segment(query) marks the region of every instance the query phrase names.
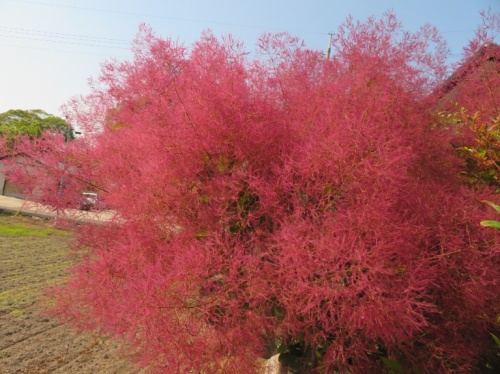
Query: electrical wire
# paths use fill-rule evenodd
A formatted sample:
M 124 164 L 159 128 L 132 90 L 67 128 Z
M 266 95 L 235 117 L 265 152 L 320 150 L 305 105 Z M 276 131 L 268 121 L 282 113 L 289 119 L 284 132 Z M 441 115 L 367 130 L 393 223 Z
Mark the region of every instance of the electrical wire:
M 0 26 L 0 32 L 4 32 L 16 34 L 31 35 L 48 37 L 58 39 L 73 39 L 87 41 L 92 41 L 105 43 L 118 44 L 129 45 L 130 41 L 122 39 L 107 38 L 105 37 L 89 36 L 78 34 L 69 34 L 57 32 L 19 28 L 14 28 L 10 27 Z
M 196 19 L 168 16 L 157 14 L 147 14 L 117 10 L 102 9 L 85 7 L 51 3 L 29 0 L 10 0 L 14 2 L 33 4 L 55 7 L 79 10 L 101 13 L 119 14 L 129 16 L 137 16 L 145 18 L 156 18 L 195 23 L 219 25 L 250 28 L 267 30 L 284 31 L 280 28 L 267 26 L 262 26 L 247 24 L 243 24 Z M 328 32 L 324 32 L 307 30 L 288 30 L 292 33 L 303 33 L 323 35 L 328 35 Z
M 59 44 L 65 44 L 86 47 L 114 49 L 130 50 L 131 41 L 121 39 L 75 34 L 69 34 L 57 32 L 0 26 L 0 39 L 9 38 Z M 177 17 L 129 12 L 117 10 L 102 9 L 53 3 L 31 0 L 11 0 L 13 2 L 63 8 L 101 13 L 106 13 L 123 15 L 128 16 L 138 16 L 148 18 L 159 18 L 187 22 L 224 25 L 241 27 L 256 28 L 271 30 L 278 30 L 278 28 L 258 26 L 254 25 L 222 22 L 210 21 Z M 102 55 L 104 54 L 82 51 L 72 51 L 49 48 L 0 44 L 2 46 L 62 52 Z M 296 30 L 291 32 L 295 32 L 315 34 L 328 35 L 328 33 L 312 31 Z M 470 32 L 474 30 L 460 30 L 456 29 L 443 32 L 443 34 L 450 33 Z M 453 52 L 450 57 L 460 55 Z
M 111 59 L 115 58 L 116 59 L 129 59 L 131 56 L 119 55 L 114 55 L 116 54 L 111 55 L 108 53 L 102 53 L 90 52 L 79 50 L 68 50 L 52 48 L 38 47 L 30 46 L 26 46 L 0 43 L 0 47 L 14 48 L 19 49 L 24 49 L 41 51 L 56 52 L 71 54 L 82 55 L 90 55 L 101 56 L 106 57 Z
M 64 44 L 95 47 L 103 48 L 107 48 L 120 49 L 128 50 L 131 48 L 125 47 L 114 46 L 104 45 L 94 44 L 84 43 L 65 41 L 61 41 L 46 39 L 35 38 L 9 35 L 4 35 L 0 33 L 0 38 L 6 38 L 4 37 L 10 38 L 28 40 L 47 42 L 51 43 Z

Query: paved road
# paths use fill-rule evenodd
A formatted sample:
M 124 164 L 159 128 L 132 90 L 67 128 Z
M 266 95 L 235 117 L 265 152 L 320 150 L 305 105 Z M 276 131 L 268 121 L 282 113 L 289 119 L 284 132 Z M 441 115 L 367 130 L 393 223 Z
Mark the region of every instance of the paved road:
M 27 200 L 11 197 L 4 196 L 0 195 L 0 210 L 24 214 L 25 215 L 36 216 L 44 218 L 54 219 L 61 216 L 83 222 L 92 222 L 96 223 L 100 222 L 109 221 L 117 214 L 113 211 L 91 212 L 83 211 L 75 209 L 67 209 L 62 212 L 56 213 L 51 207 L 36 203 Z

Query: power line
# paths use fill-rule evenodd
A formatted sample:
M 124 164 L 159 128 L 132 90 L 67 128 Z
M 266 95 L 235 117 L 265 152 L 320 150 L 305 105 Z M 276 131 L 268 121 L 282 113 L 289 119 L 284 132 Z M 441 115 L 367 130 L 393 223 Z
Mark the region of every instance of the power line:
M 65 44 L 98 48 L 107 48 L 129 50 L 132 43 L 128 40 L 112 38 L 74 34 L 19 28 L 0 26 L 0 38 L 9 38 L 20 39 L 59 44 Z M 96 8 L 51 3 L 42 1 L 28 0 L 10 0 L 19 3 L 35 4 L 44 6 L 55 7 L 103 13 L 109 13 L 125 15 L 157 18 L 200 23 L 207 23 L 245 27 L 257 28 L 278 29 L 253 25 L 219 22 L 159 15 L 160 14 L 148 14 Z M 70 51 L 49 48 L 35 47 L 29 47 L 14 45 L 9 45 L 12 47 L 72 53 L 79 53 L 101 55 L 107 54 Z M 470 32 L 474 30 L 462 30 L 457 29 L 440 32 L 443 34 L 450 33 Z M 328 33 L 309 31 L 296 31 L 295 32 L 318 34 L 332 36 L 332 33 Z M 453 52 L 450 57 L 459 55 Z M 8 46 L 4 43 L 3 46 Z
M 10 27 L 0 26 L 0 32 L 2 31 L 10 33 L 43 36 L 58 39 L 72 39 L 99 42 L 117 44 L 123 44 L 130 45 L 130 41 L 122 39 L 106 38 L 107 37 L 90 36 L 78 34 L 69 34 L 57 32 L 38 30 L 18 28 L 14 28 Z
M 168 16 L 156 14 L 148 14 L 132 12 L 128 12 L 119 10 L 102 9 L 69 5 L 50 3 L 40 1 L 26 0 L 10 0 L 19 3 L 24 3 L 63 8 L 88 11 L 102 13 L 107 13 L 124 15 L 129 16 L 137 16 L 147 18 L 156 18 L 195 23 L 206 24 L 241 27 L 258 29 L 284 31 L 282 28 L 274 27 L 253 25 L 214 21 Z M 292 33 L 304 33 L 322 35 L 329 34 L 326 32 L 303 30 L 288 30 Z
M 40 30 L 29 29 L 0 26 L 0 39 L 17 39 L 58 44 L 66 44 L 86 47 L 114 49 L 130 50 L 131 42 L 123 39 L 110 38 L 104 37 L 83 35 L 79 34 L 70 34 Z M 97 55 L 110 57 L 110 55 L 103 53 L 89 52 L 82 50 L 77 51 L 71 50 L 48 48 L 37 46 L 24 46 L 13 44 L 0 44 L 1 46 L 8 47 L 57 52 L 76 54 Z M 120 58 L 126 58 L 124 55 Z
M 10 0 L 15 2 L 41 5 L 46 6 L 80 10 L 101 13 L 119 14 L 129 16 L 136 16 L 148 18 L 156 18 L 187 22 L 211 24 L 261 29 L 272 30 L 278 30 L 282 31 L 284 29 L 276 27 L 234 23 L 187 18 L 180 17 L 166 16 L 158 14 L 150 14 L 124 11 L 112 9 L 107 9 L 86 7 L 52 3 L 32 0 Z M 292 33 L 304 33 L 322 35 L 327 35 L 330 33 L 326 32 L 306 30 L 288 30 Z M 453 30 L 441 30 L 441 34 L 452 33 L 457 33 L 474 32 L 474 29 L 455 29 Z
M 128 50 L 131 48 L 126 47 L 112 46 L 108 45 L 83 43 L 66 41 L 61 41 L 46 39 L 27 37 L 20 36 L 6 35 L 0 33 L 0 38 L 10 38 L 28 40 L 39 41 L 51 43 L 62 44 L 66 44 L 84 46 L 103 48 L 107 48 L 120 49 Z
M 4 44 L 0 43 L 0 47 L 16 48 L 42 51 L 57 52 L 82 55 L 91 55 L 102 56 L 110 58 L 116 58 L 127 59 L 131 56 L 120 56 L 107 54 L 103 53 L 87 52 L 81 50 L 75 51 L 77 50 L 68 50 L 49 48 L 29 46 L 25 46 L 9 44 Z

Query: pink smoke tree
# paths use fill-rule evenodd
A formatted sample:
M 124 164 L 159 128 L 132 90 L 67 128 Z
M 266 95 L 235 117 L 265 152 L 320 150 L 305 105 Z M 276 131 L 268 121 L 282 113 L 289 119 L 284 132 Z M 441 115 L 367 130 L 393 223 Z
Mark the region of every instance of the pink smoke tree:
M 9 174 L 37 199 L 63 211 L 84 190 L 95 190 L 116 214 L 109 222 L 75 227 L 74 249 L 81 258 L 67 282 L 51 291 L 55 296 L 54 314 L 80 328 L 122 337 L 138 355 L 141 363 L 157 373 L 248 373 L 261 371 L 258 360 L 279 353 L 282 361 L 299 372 L 378 372 L 400 370 L 428 373 L 472 371 L 495 364 L 496 350 L 489 333 L 499 335 L 500 232 L 480 227 L 479 222 L 490 215 L 481 200 L 496 201 L 493 189 L 467 187 L 458 176 L 463 165 L 451 145 L 457 133 L 436 122 L 433 107 L 443 98 L 440 88 L 446 76 L 446 45 L 433 27 L 425 26 L 415 33 L 406 32 L 392 13 L 360 23 L 349 18 L 332 38 L 332 59 L 305 47 L 301 41 L 285 33 L 262 35 L 255 54 L 249 55 L 243 45 L 228 35 L 219 39 L 207 31 L 191 48 L 157 36 L 143 25 L 133 45 L 134 61 L 105 63 L 88 96 L 72 100 L 66 107 L 68 121 L 84 130 L 87 136 L 69 143 L 51 134 L 31 142 L 21 138 L 14 144 L 4 144 L 4 151 L 22 155 L 26 160 Z

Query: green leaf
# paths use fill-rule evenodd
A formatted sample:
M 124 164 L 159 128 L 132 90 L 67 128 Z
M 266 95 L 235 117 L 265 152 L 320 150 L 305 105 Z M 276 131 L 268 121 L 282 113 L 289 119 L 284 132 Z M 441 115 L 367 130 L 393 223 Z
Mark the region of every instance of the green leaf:
M 400 374 L 404 374 L 405 372 L 403 366 L 397 362 L 393 360 L 391 360 L 385 357 L 382 357 L 381 359 L 387 368 L 393 373 Z
M 499 221 L 489 220 L 483 220 L 485 221 L 481 221 L 480 223 L 482 226 L 489 227 L 497 229 L 500 229 L 500 223 Z
M 500 338 L 499 338 L 495 335 L 491 333 L 490 334 L 493 338 L 498 348 L 500 348 Z
M 487 204 L 494 208 L 499 214 L 500 212 L 500 206 L 495 204 L 492 202 L 486 200 L 482 200 L 482 202 Z

